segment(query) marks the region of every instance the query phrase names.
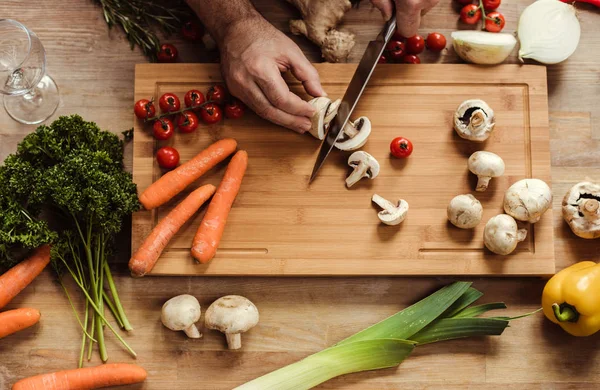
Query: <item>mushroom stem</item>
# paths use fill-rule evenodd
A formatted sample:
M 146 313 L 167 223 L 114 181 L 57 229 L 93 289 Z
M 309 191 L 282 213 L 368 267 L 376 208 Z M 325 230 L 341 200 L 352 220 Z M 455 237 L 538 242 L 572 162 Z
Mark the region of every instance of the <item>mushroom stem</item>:
M 393 203 L 382 197 L 376 194 L 374 194 L 372 198 L 372 201 L 377 204 L 380 208 L 385 209 L 392 209 L 396 207 Z
M 369 168 L 369 167 L 364 161 L 360 161 L 353 171 L 346 179 L 346 183 L 347 187 L 351 187 L 352 186 L 362 179 Z
M 202 336 L 197 327 L 193 324 L 187 328 L 183 329 L 183 330 L 188 337 L 191 338 L 201 338 Z
M 526 239 L 527 235 L 527 230 L 525 229 L 519 229 L 517 232 L 517 241 L 520 242 L 524 241 Z
M 484 123 L 485 119 L 485 115 L 483 111 L 481 109 L 477 109 L 473 114 L 470 119 L 472 126 L 476 128 L 480 126 Z
M 586 218 L 591 220 L 600 219 L 600 213 L 597 212 L 600 207 L 600 202 L 595 199 L 589 199 L 579 205 L 579 210 Z
M 226 338 L 229 350 L 230 349 L 240 349 L 241 347 L 241 334 L 239 333 L 226 333 Z
M 488 187 L 491 177 L 482 176 L 478 176 L 478 180 L 476 188 L 476 191 L 481 192 L 485 191 Z
M 349 121 L 344 128 L 343 133 L 349 138 L 353 138 L 357 135 L 359 134 L 361 126 L 362 126 L 362 120 L 360 119 L 355 123 L 353 123 Z

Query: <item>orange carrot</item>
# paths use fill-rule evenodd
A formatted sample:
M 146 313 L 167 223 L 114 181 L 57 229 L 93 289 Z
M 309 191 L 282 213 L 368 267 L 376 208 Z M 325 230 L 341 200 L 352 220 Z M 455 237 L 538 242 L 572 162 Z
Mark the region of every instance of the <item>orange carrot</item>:
M 223 178 L 210 204 L 193 240 L 192 249 L 192 254 L 195 259 L 202 263 L 206 263 L 212 259 L 215 255 L 226 224 L 227 218 L 233 203 L 239 191 L 248 163 L 248 156 L 246 152 L 242 150 L 237 152 L 231 160 L 227 168 Z
M 7 311 L 0 313 L 0 340 L 4 337 L 34 325 L 39 321 L 41 315 L 39 310 L 30 308 L 21 308 Z
M 16 265 L 0 276 L 0 309 L 5 306 L 37 277 L 47 265 L 50 261 L 50 246 L 45 245 L 36 249 L 32 255 L 20 263 Z
M 235 151 L 238 143 L 233 139 L 224 139 L 214 143 L 187 162 L 164 175 L 146 189 L 139 197 L 141 204 L 148 210 L 155 208 L 167 202 L 175 196 L 190 184 L 196 180 Z
M 62 371 L 51 373 L 43 374 L 20 380 L 13 385 L 12 390 L 84 390 L 139 383 L 144 381 L 147 376 L 147 372 L 141 367 L 133 364 L 117 363 L 115 364 L 106 364 L 94 367 L 89 367 Z
M 216 189 L 215 186 L 208 184 L 197 189 L 190 194 L 156 225 L 152 231 L 133 255 L 129 263 L 129 268 L 133 277 L 141 277 L 150 272 L 158 260 L 165 247 L 171 239 L 189 218 L 193 216 L 196 212 L 214 193 Z

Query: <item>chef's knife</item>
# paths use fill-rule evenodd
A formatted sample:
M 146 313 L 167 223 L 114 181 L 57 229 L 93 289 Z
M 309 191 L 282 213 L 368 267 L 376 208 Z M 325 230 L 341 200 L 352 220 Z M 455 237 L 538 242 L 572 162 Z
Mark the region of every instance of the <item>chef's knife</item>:
M 386 22 L 383 29 L 374 41 L 369 42 L 366 50 L 350 82 L 339 106 L 336 117 L 334 117 L 322 143 L 310 178 L 309 183 L 313 181 L 333 147 L 352 113 L 382 54 L 386 46 L 396 29 L 396 19 L 394 15 L 390 20 Z

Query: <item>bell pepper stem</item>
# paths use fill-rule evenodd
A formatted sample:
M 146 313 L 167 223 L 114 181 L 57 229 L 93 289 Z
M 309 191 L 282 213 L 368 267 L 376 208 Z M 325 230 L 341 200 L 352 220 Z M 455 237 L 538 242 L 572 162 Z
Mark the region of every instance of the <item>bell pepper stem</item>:
M 561 305 L 555 302 L 552 306 L 553 311 L 556 318 L 559 322 L 575 322 L 578 320 L 579 314 L 574 307 L 565 303 Z

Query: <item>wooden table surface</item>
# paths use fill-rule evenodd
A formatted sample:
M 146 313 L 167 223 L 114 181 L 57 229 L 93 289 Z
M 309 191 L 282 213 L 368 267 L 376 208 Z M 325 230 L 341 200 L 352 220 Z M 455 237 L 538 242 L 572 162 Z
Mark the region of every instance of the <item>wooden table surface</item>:
M 123 233 L 121 254 L 113 266 L 124 305 L 135 329 L 126 339 L 139 354 L 137 361 L 150 372 L 146 384 L 128 387 L 142 389 L 213 389 L 230 388 L 306 356 L 390 315 L 452 279 L 442 278 L 245 278 L 171 277 L 132 279 L 127 272 L 129 233 Z M 327 382 L 320 388 L 377 389 L 466 389 L 494 388 L 535 389 L 596 389 L 600 384 L 600 336 L 580 340 L 567 335 L 540 314 L 513 322 L 500 338 L 458 340 L 420 347 L 399 368 L 350 375 Z M 18 19 L 37 33 L 46 47 L 49 72 L 59 84 L 62 102 L 56 115 L 77 113 L 116 133 L 131 127 L 132 115 L 134 64 L 146 61 L 138 51 L 131 51 L 120 30 L 107 31 L 100 9 L 89 0 L 0 1 L 0 17 Z M 569 186 L 586 177 L 600 182 L 600 107 L 596 98 L 600 95 L 600 15 L 593 7 L 581 5 L 582 38 L 578 50 L 566 63 L 548 67 L 549 94 L 557 269 L 561 269 L 581 259 L 600 260 L 600 242 L 575 239 L 561 219 L 560 202 Z M 9 308 L 29 306 L 42 310 L 41 324 L 0 341 L 0 389 L 6 389 L 19 378 L 48 371 L 75 367 L 81 333 L 54 275 L 48 270 L 12 302 Z M 159 319 L 160 308 L 166 299 L 185 292 L 198 297 L 204 309 L 220 295 L 241 294 L 256 302 L 261 314 L 261 324 L 243 337 L 244 347 L 241 351 L 226 352 L 222 335 L 205 329 L 203 340 L 186 340 L 184 335 L 163 329 Z M 544 281 L 535 279 L 473 279 L 475 287 L 486 293 L 482 301 L 506 301 L 511 315 L 527 312 L 539 307 Z M 358 42 L 349 60 L 357 61 L 369 38 L 375 35 L 382 23 L 378 12 L 365 1 L 347 15 L 345 26 L 356 33 Z M 457 14 L 448 0 L 444 0 L 423 19 L 422 34 L 433 30 L 448 33 L 456 28 Z M 18 125 L 0 110 L 0 158 L 4 159 L 33 127 Z M 263 14 L 279 28 L 287 32 L 287 20 L 296 12 L 284 1 L 255 1 Z M 515 31 L 518 15 L 531 0 L 506 0 L 500 9 L 507 16 L 507 31 Z M 214 57 L 201 49 L 174 39 L 185 62 L 202 62 Z M 132 361 L 109 334 L 108 345 L 111 362 Z M 318 50 L 301 38 L 294 38 L 313 62 L 319 61 Z M 438 58 L 425 54 L 424 62 L 458 62 L 451 50 Z M 127 147 L 126 166 L 131 168 L 131 146 Z

